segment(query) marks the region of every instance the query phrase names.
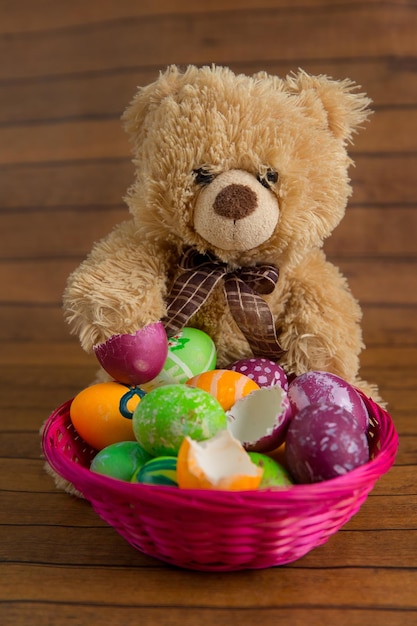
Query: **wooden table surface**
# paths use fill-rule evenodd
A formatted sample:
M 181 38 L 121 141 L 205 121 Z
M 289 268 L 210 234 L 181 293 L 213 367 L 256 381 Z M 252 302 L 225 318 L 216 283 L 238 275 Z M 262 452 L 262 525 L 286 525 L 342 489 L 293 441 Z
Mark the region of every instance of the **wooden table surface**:
M 1 405 L 0 474 L 0 621 L 2 625 L 132 624 L 174 626 L 228 624 L 344 625 L 409 626 L 417 624 L 417 349 L 417 7 L 414 0 L 371 1 L 316 0 L 117 0 L 0 0 L 0 401 Z M 324 545 L 291 565 L 256 571 L 215 574 L 179 570 L 133 550 L 114 530 L 99 519 L 86 502 L 59 491 L 43 468 L 38 429 L 52 410 L 90 382 L 96 370 L 96 360 L 82 351 L 62 320 L 61 297 L 67 276 L 88 252 L 92 244 L 128 214 L 122 199 L 133 177 L 129 149 L 119 118 L 138 85 L 150 82 L 165 65 L 215 62 L 248 73 L 263 69 L 281 75 L 302 66 L 306 71 L 356 80 L 373 99 L 375 114 L 351 150 L 357 167 L 351 171 L 354 192 L 345 219 L 325 245 L 329 256 L 345 273 L 364 310 L 363 328 L 367 349 L 362 356 L 362 375 L 379 384 L 401 439 L 395 466 L 381 479 L 356 516 Z

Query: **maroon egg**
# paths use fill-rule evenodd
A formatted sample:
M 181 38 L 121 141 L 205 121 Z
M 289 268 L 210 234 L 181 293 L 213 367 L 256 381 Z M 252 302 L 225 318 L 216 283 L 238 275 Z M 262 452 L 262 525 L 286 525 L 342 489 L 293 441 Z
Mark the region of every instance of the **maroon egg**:
M 247 358 L 236 361 L 227 366 L 227 369 L 233 370 L 243 374 L 254 380 L 260 387 L 279 385 L 286 391 L 288 390 L 288 382 L 286 374 L 284 370 L 281 366 L 270 360 L 265 358 L 255 358 Z
M 361 397 L 354 387 L 337 375 L 328 372 L 320 371 L 310 371 L 295 378 L 290 384 L 288 390 L 288 397 L 294 413 L 299 411 L 309 405 L 323 402 L 333 404 L 344 408 L 352 414 L 363 430 L 367 430 L 369 421 L 367 409 Z
M 297 413 L 290 422 L 287 432 L 285 451 L 286 463 L 290 472 L 298 483 L 311 483 L 323 481 L 343 475 L 365 463 L 369 460 L 369 447 L 367 437 L 363 429 L 348 411 L 342 407 L 326 403 L 308 405 Z
M 95 355 L 103 368 L 115 381 L 131 385 L 138 385 L 148 382 L 158 375 L 165 363 L 168 352 L 168 342 L 164 326 L 160 321 L 146 326 L 132 334 L 120 334 L 112 336 L 106 341 L 94 347 Z

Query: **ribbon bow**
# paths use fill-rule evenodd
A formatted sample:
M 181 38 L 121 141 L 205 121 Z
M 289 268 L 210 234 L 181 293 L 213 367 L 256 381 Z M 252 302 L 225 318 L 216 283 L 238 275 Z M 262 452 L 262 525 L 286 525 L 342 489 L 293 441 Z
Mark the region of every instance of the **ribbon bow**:
M 247 340 L 255 356 L 263 357 L 278 361 L 285 352 L 279 344 L 273 317 L 270 308 L 260 294 L 268 294 L 273 291 L 280 273 L 275 266 L 266 264 L 230 270 L 226 263 L 221 262 L 210 254 L 203 255 L 190 248 L 184 253 L 179 265 L 183 271 L 175 281 L 167 299 L 167 314 L 163 321 L 168 337 L 176 334 L 201 307 L 207 300 L 219 281 L 223 279 L 224 292 L 232 316 Z

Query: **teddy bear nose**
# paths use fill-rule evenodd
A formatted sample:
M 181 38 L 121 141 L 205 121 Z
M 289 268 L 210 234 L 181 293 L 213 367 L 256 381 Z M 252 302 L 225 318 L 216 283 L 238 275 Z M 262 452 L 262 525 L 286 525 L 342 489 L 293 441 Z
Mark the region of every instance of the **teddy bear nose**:
M 256 210 L 258 199 L 256 193 L 248 186 L 240 184 L 229 184 L 218 193 L 215 199 L 213 206 L 214 212 L 220 216 L 235 220 L 241 219 L 249 215 Z

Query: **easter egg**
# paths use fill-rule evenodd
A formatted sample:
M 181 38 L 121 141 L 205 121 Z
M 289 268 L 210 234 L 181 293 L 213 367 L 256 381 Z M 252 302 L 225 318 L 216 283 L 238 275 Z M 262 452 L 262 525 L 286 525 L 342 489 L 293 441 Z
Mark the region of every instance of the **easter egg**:
M 225 411 L 229 410 L 235 403 L 239 399 L 257 389 L 259 389 L 259 385 L 250 378 L 238 372 L 226 370 L 215 370 L 201 373 L 185 382 L 188 385 L 205 390 L 215 397 L 221 405 Z
M 91 471 L 129 482 L 132 477 L 142 465 L 152 458 L 136 441 L 124 441 L 112 444 L 100 450 L 94 458 L 90 466 Z
M 168 384 L 181 383 L 185 383 L 189 378 L 206 371 L 214 369 L 217 357 L 215 345 L 211 338 L 207 334 L 200 330 L 193 328 L 186 327 L 168 340 L 168 352 L 166 360 L 161 371 L 156 377 L 145 384 L 141 385 L 146 391 Z
M 176 456 L 183 440 L 188 435 L 199 441 L 210 438 L 217 432 L 227 427 L 227 418 L 223 409 L 216 399 L 206 391 L 183 384 L 172 384 L 157 388 L 146 394 L 137 407 L 133 416 L 133 430 L 137 440 L 147 452 L 153 456 Z
M 267 452 L 275 449 L 284 441 L 289 422 L 292 416 L 292 412 L 286 392 L 280 385 L 269 387 L 263 387 L 238 400 L 227 413 L 228 419 L 228 427 L 231 432 L 242 444 L 248 450 L 259 452 Z
M 177 475 L 177 458 L 170 456 L 161 456 L 150 460 L 141 467 L 133 476 L 131 482 L 157 485 L 178 486 Z
M 94 448 L 100 450 L 111 444 L 122 441 L 135 440 L 132 425 L 133 412 L 145 393 L 139 387 L 129 386 L 115 382 L 97 383 L 86 388 L 76 395 L 70 406 L 70 417 L 73 425 L 80 437 Z
M 288 381 L 286 373 L 282 367 L 269 359 L 256 357 L 252 358 L 247 358 L 235 361 L 226 368 L 241 373 L 252 379 L 261 387 L 265 386 L 280 385 L 284 390 L 288 390 Z
M 153 379 L 163 368 L 168 352 L 168 342 L 164 327 L 161 321 L 148 325 L 132 334 L 118 334 L 111 337 L 106 341 L 93 347 L 95 354 L 102 367 L 116 381 L 132 385 L 139 385 Z
M 254 490 L 259 487 L 264 469 L 253 463 L 249 455 L 237 440 L 233 437 L 229 431 L 219 431 L 213 438 L 200 442 L 194 440 L 190 437 L 185 438 L 179 450 L 177 465 L 177 475 L 180 488 L 187 489 L 208 489 L 234 491 Z
M 369 421 L 367 409 L 362 399 L 356 389 L 346 381 L 337 375 L 328 372 L 320 371 L 310 371 L 295 378 L 290 384 L 288 390 L 288 397 L 294 413 L 300 410 L 310 404 L 323 403 L 321 402 L 330 403 L 345 408 L 359 423 L 363 430 L 367 430 Z
M 288 427 L 285 449 L 286 464 L 291 474 L 297 482 L 304 483 L 318 482 L 341 476 L 365 463 L 369 460 L 369 448 L 366 434 L 361 426 L 345 408 L 326 403 L 308 405 L 295 414 Z
M 249 453 L 252 462 L 263 469 L 263 474 L 261 482 L 259 486 L 259 489 L 275 487 L 287 487 L 295 483 L 294 482 L 286 468 L 277 462 L 272 458 L 264 454 L 250 451 Z

